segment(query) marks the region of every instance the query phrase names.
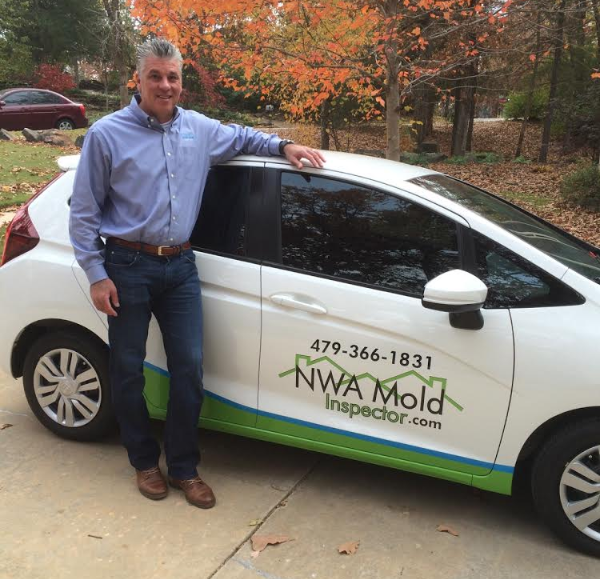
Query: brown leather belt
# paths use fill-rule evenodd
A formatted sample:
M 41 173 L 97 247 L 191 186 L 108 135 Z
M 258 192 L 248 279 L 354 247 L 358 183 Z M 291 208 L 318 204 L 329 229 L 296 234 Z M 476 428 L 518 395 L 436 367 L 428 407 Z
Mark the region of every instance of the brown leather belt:
M 159 246 L 138 242 L 133 242 L 118 238 L 112 237 L 107 239 L 107 245 L 111 245 L 111 244 L 146 253 L 157 256 L 169 256 L 178 255 L 183 251 L 191 248 L 191 244 L 189 241 L 180 245 L 168 246 Z

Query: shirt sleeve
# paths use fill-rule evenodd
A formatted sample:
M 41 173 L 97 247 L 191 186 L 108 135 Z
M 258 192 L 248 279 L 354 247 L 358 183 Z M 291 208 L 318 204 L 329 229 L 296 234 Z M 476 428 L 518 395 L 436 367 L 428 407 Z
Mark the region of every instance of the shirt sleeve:
M 279 156 L 279 144 L 282 139 L 274 134 L 268 134 L 251 128 L 234 124 L 224 125 L 217 120 L 212 120 L 210 144 L 210 165 L 214 165 L 231 159 L 240 154 L 253 154 L 261 156 Z
M 102 220 L 102 212 L 110 186 L 110 174 L 111 160 L 109 150 L 101 135 L 92 127 L 86 135 L 75 177 L 73 194 L 71 199 L 69 229 L 71 242 L 74 248 L 77 261 L 84 271 L 91 285 L 108 277 L 104 265 L 104 245 L 99 233 Z

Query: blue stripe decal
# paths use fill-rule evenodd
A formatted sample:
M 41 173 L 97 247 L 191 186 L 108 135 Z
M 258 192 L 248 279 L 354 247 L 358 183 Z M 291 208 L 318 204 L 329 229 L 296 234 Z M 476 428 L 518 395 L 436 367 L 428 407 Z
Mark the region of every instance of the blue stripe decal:
M 209 391 L 205 390 L 205 396 L 216 400 L 234 408 L 254 414 L 309 428 L 370 442 L 427 455 L 490 469 L 499 472 L 514 473 L 514 467 L 486 462 L 414 446 L 342 430 L 262 411 L 237 403 Z M 170 375 L 168 371 L 147 362 L 143 363 L 147 368 L 164 376 L 169 377 Z
M 165 370 L 146 361 L 144 361 L 144 366 L 153 371 L 161 375 L 166 377 L 170 377 L 170 373 L 166 370 Z
M 257 411 L 251 408 L 231 401 L 225 398 L 211 392 L 205 390 L 205 395 L 232 407 L 266 417 L 297 425 L 348 437 L 392 447 L 455 461 L 475 466 L 478 466 L 501 472 L 514 473 L 514 467 L 499 465 L 459 456 L 387 440 L 333 428 L 317 424 L 262 411 Z

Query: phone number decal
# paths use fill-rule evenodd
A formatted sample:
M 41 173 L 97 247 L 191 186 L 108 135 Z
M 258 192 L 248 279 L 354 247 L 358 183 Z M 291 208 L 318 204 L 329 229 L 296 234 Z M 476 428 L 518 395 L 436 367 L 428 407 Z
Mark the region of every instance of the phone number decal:
M 335 355 L 346 355 L 352 358 L 360 358 L 364 360 L 369 360 L 373 362 L 386 361 L 406 367 L 431 369 L 432 361 L 432 357 L 419 354 L 413 354 L 405 352 L 399 352 L 391 350 L 385 352 L 381 351 L 377 348 L 371 348 L 354 344 L 344 345 L 339 342 L 320 339 L 316 339 L 309 348 L 321 353 L 327 353 Z

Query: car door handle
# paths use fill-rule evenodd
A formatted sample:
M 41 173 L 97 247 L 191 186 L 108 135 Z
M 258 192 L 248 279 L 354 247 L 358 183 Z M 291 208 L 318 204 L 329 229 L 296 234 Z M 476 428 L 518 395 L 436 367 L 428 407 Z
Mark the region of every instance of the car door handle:
M 327 314 L 327 309 L 322 305 L 313 301 L 306 296 L 302 296 L 295 294 L 280 293 L 270 296 L 270 300 L 275 303 L 282 306 L 297 309 L 311 313 L 322 315 Z

